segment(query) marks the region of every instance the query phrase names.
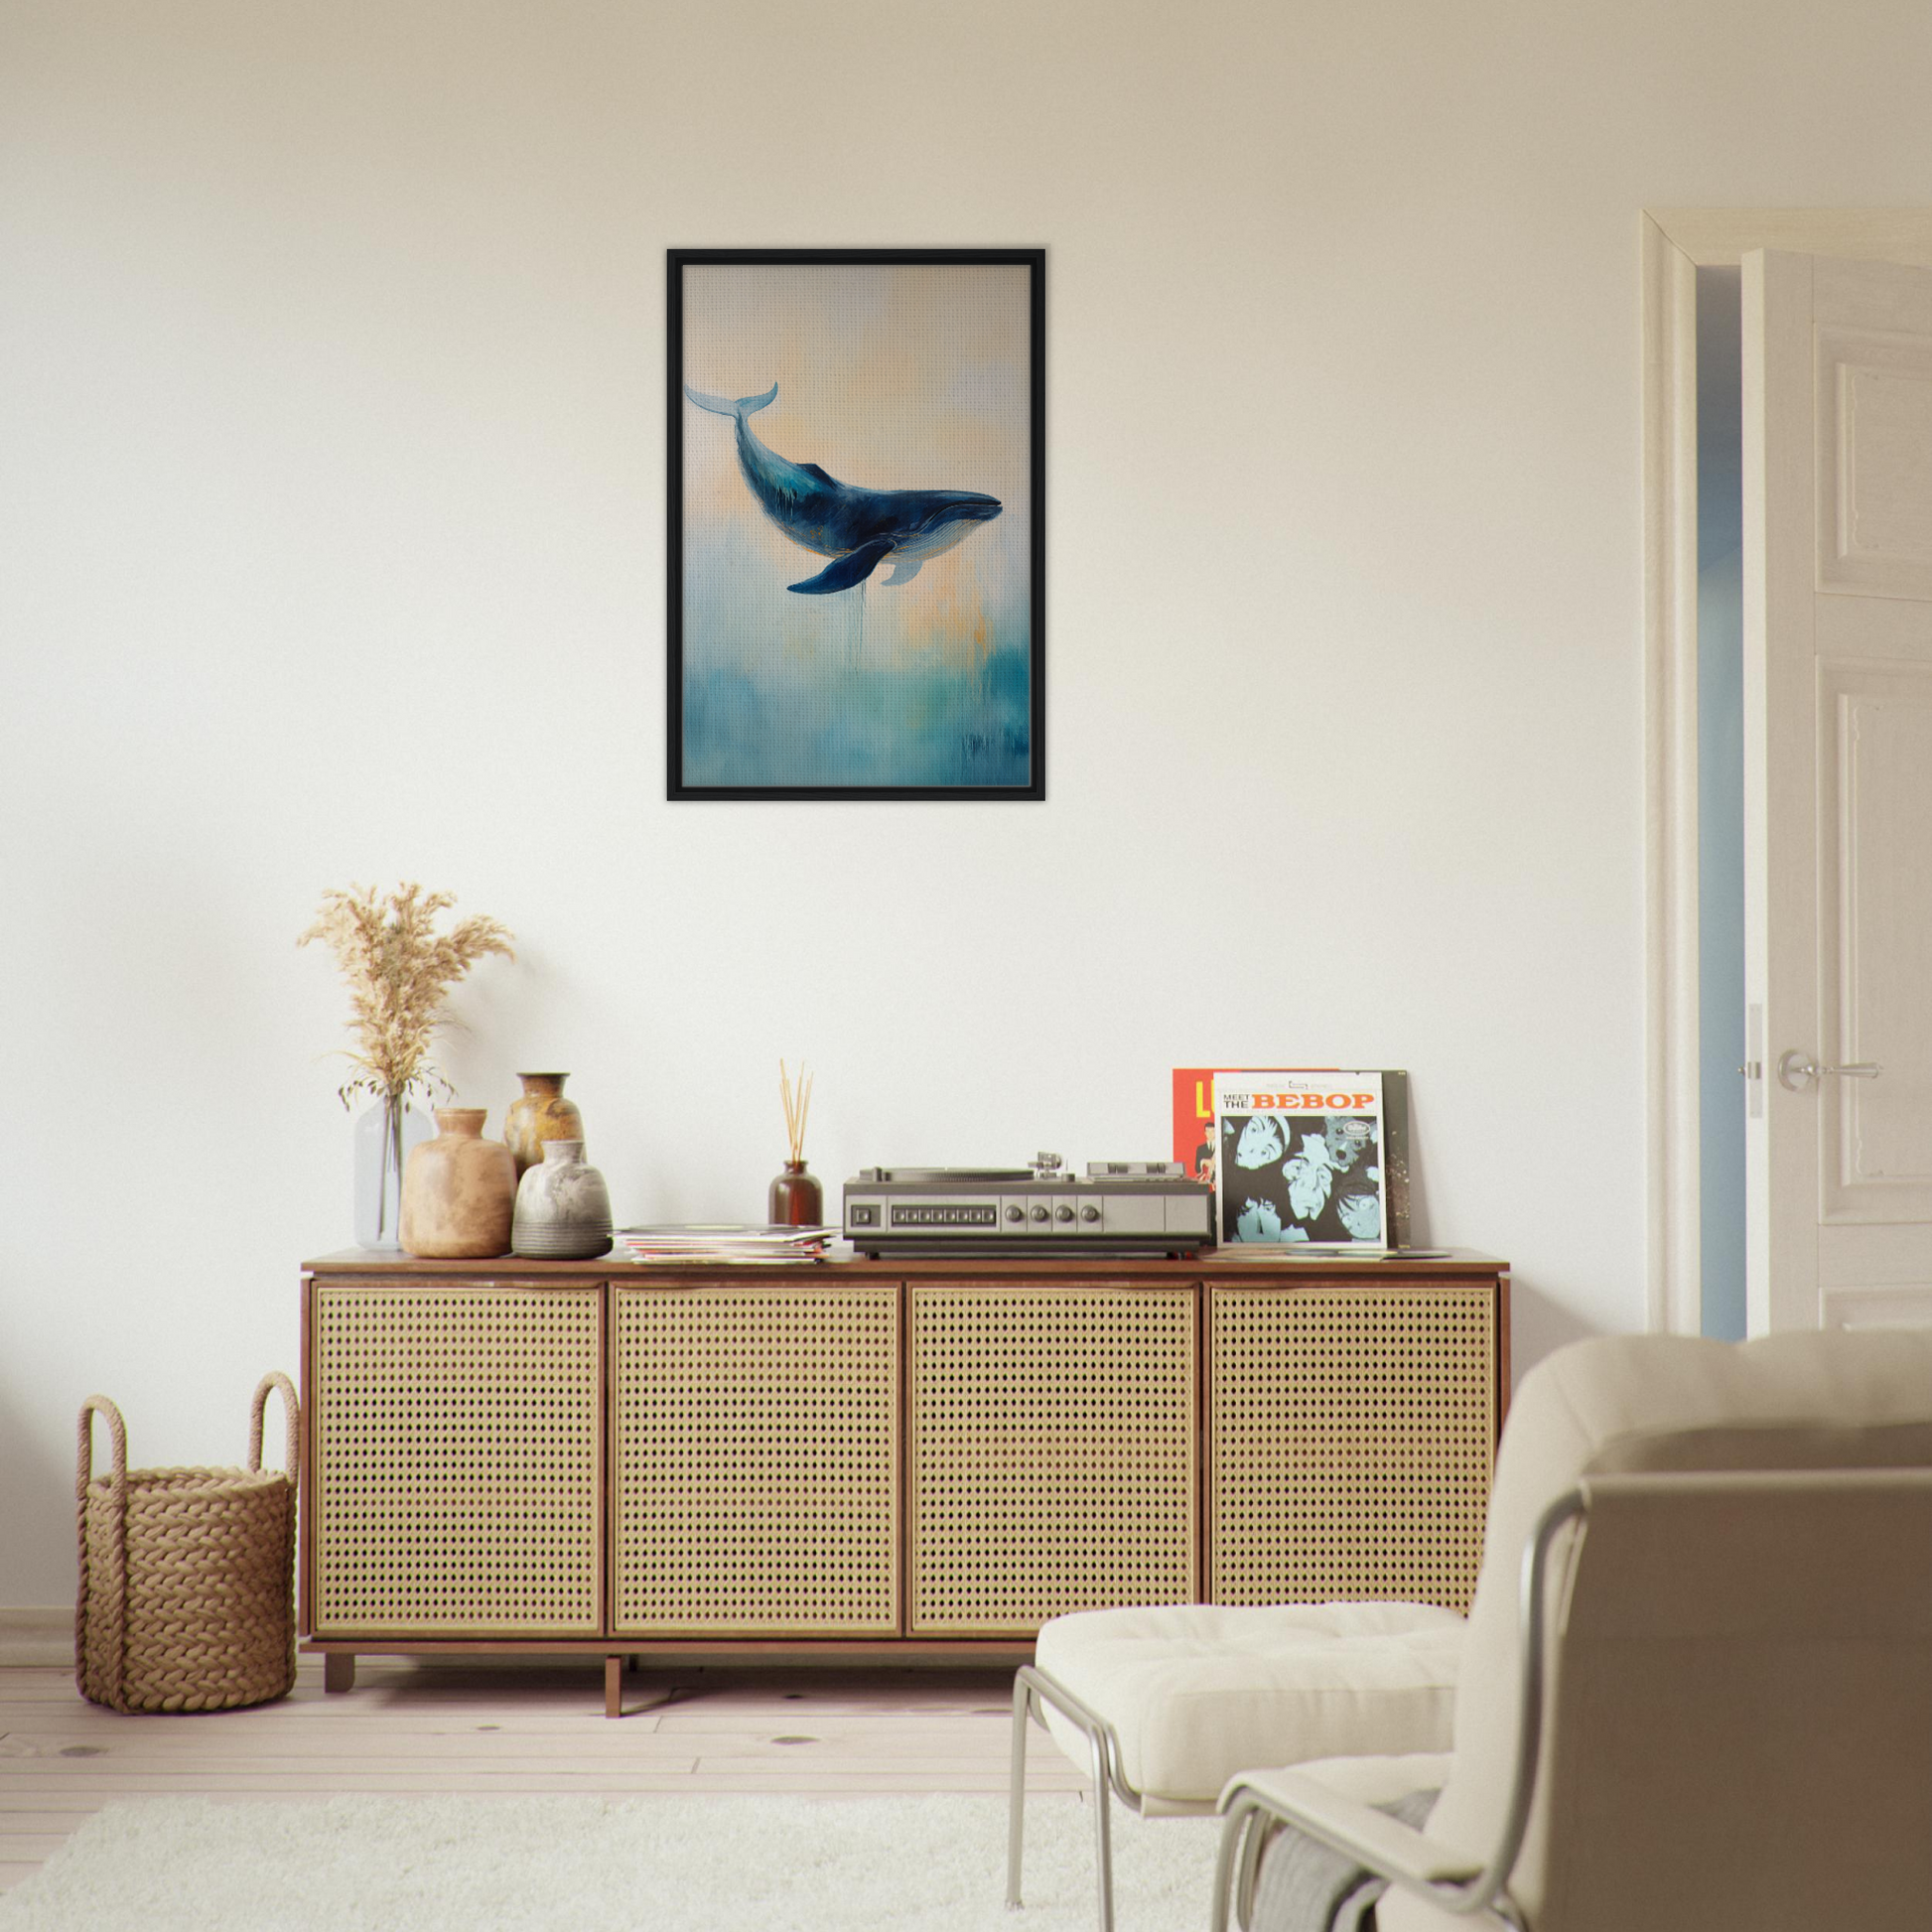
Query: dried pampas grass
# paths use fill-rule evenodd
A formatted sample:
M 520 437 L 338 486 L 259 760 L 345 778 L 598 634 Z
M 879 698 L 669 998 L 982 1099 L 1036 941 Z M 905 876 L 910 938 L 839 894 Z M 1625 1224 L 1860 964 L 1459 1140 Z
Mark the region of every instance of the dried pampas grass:
M 453 896 L 408 883 L 379 898 L 373 886 L 326 893 L 315 923 L 298 938 L 298 946 L 322 939 L 331 947 L 351 996 L 353 1049 L 342 1049 L 356 1071 L 339 1091 L 345 1107 L 356 1092 L 395 1100 L 433 1081 L 448 1087 L 427 1057 L 435 1030 L 455 1023 L 445 1006 L 446 994 L 478 960 L 494 953 L 514 959 L 511 933 L 494 919 L 472 915 L 442 934 L 435 931 L 435 918 L 455 903 Z

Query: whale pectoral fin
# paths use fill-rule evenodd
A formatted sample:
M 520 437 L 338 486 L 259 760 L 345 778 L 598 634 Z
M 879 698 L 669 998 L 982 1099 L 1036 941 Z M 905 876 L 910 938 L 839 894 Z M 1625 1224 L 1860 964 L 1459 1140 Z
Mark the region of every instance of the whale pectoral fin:
M 815 577 L 786 587 L 793 592 L 810 595 L 823 595 L 843 591 L 863 582 L 893 550 L 892 539 L 883 537 L 872 540 L 834 561 Z
M 835 487 L 843 486 L 823 469 L 814 463 L 805 463 L 795 466 L 820 482 Z
M 908 582 L 919 573 L 925 559 L 900 553 L 894 556 L 892 574 L 881 581 L 889 585 L 898 585 Z

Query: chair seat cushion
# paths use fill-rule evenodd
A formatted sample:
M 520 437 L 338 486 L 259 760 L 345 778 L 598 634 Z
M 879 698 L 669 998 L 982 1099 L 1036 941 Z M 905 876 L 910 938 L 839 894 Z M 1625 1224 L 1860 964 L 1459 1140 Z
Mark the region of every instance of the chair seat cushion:
M 1210 1810 L 1228 1779 L 1239 1771 L 1330 1757 L 1448 1751 L 1464 1618 L 1440 1606 L 1403 1602 L 1345 1602 L 1258 1607 L 1187 1605 L 1110 1609 L 1060 1616 L 1041 1626 L 1035 1666 L 1112 1724 L 1119 1737 L 1123 1773 L 1152 1811 Z M 1076 1727 L 1048 1708 L 1047 1728 L 1074 1763 L 1089 1765 L 1089 1749 Z

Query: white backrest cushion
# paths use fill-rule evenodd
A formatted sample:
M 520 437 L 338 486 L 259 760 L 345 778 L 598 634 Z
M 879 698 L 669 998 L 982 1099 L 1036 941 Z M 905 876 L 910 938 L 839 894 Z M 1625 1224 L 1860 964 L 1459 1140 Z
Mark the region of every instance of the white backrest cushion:
M 1492 1850 L 1505 1806 L 1516 1744 L 1521 1558 L 1543 1510 L 1587 1473 L 1642 1470 L 1932 1465 L 1932 1330 L 1781 1334 L 1741 1344 L 1666 1336 L 1609 1337 L 1575 1343 L 1549 1356 L 1525 1375 L 1507 1420 L 1488 1511 L 1484 1560 L 1472 1606 L 1458 1683 L 1451 1772 L 1428 1828 L 1431 1835 L 1482 1858 Z

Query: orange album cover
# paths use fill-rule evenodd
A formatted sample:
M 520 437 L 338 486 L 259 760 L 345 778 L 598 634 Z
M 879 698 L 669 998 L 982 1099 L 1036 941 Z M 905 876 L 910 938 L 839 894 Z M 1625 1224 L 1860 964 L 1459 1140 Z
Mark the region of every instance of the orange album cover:
M 1252 1069 L 1247 1062 L 1237 1066 L 1176 1068 L 1173 1070 L 1173 1151 L 1171 1159 L 1180 1164 L 1190 1178 L 1211 1183 L 1214 1178 L 1215 1119 L 1214 1081 L 1216 1074 L 1250 1070 L 1276 1072 L 1331 1072 L 1340 1070 L 1332 1067 Z

